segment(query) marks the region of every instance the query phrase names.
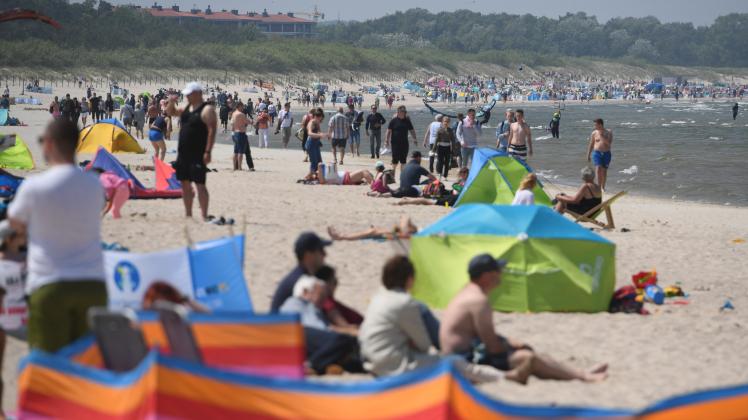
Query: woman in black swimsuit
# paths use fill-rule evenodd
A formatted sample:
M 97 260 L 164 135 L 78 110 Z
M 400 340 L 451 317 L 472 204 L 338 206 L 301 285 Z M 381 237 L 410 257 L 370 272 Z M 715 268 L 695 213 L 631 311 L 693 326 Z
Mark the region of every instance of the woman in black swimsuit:
M 599 205 L 602 201 L 602 190 L 595 182 L 595 175 L 593 170 L 588 167 L 584 167 L 581 172 L 584 183 L 574 196 L 568 196 L 563 193 L 556 195 L 556 210 L 561 213 L 567 210 L 582 215 Z

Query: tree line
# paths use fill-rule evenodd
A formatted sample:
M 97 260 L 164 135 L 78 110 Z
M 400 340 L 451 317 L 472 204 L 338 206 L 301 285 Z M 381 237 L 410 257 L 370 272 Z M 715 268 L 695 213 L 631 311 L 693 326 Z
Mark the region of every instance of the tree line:
M 397 47 L 405 45 L 425 46 L 445 50 L 477 53 L 494 50 L 512 50 L 579 57 L 632 58 L 658 64 L 693 66 L 720 66 L 739 67 L 748 66 L 748 14 L 734 13 L 718 17 L 710 26 L 695 26 L 691 23 L 663 23 L 653 16 L 641 18 L 615 18 L 601 24 L 595 17 L 581 12 L 573 14 L 569 13 L 556 19 L 531 15 L 493 14 L 483 14 L 468 10 L 458 10 L 453 12 L 431 13 L 424 9 L 412 9 L 363 22 L 350 22 L 319 26 L 320 39 L 352 42 L 363 47 Z

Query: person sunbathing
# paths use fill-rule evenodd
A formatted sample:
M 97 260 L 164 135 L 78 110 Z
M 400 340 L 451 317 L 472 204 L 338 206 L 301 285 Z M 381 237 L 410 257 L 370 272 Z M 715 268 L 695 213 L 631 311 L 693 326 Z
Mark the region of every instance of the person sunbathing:
M 412 222 L 410 218 L 406 216 L 402 216 L 399 224 L 389 228 L 384 228 L 372 227 L 364 231 L 352 233 L 341 233 L 332 227 L 328 227 L 328 233 L 331 239 L 337 241 L 353 241 L 367 239 L 387 240 L 404 239 L 409 239 L 413 234 L 417 233 L 418 229 Z
M 448 305 L 443 315 L 440 330 L 440 341 L 443 355 L 455 354 L 464 357 L 467 361 L 492 366 L 507 372 L 505 377 L 525 385 L 530 374 L 542 379 L 571 380 L 581 380 L 587 382 L 598 382 L 607 379 L 607 364 L 600 364 L 587 371 L 579 370 L 562 364 L 546 355 L 539 354 L 527 344 L 499 335 L 494 331 L 492 317 L 493 313 L 488 296 L 501 284 L 501 272 L 507 261 L 498 260 L 487 254 L 482 254 L 473 258 L 469 264 L 470 282 L 461 289 Z
M 574 196 L 568 196 L 563 193 L 557 194 L 554 201 L 556 211 L 563 213 L 568 210 L 581 215 L 585 214 L 602 203 L 602 189 L 595 182 L 595 173 L 590 167 L 584 167 L 581 172 L 583 184 Z
M 317 170 L 316 177 L 321 185 L 327 184 L 336 185 L 359 185 L 364 183 L 368 185 L 375 181 L 373 176 L 368 170 L 361 170 L 353 172 L 337 170 L 337 165 L 332 163 L 329 167 L 323 163 L 320 163 Z

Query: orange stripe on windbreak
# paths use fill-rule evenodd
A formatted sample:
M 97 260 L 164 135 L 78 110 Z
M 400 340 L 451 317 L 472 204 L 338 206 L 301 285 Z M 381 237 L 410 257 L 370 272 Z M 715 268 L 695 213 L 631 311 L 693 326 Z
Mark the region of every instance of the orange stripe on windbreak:
M 302 417 L 328 419 L 350 419 L 353 412 L 356 418 L 395 418 L 426 410 L 447 403 L 449 384 L 452 380 L 448 372 L 428 381 L 377 393 L 347 394 L 332 394 L 262 388 L 254 386 L 229 383 L 159 366 L 159 393 L 218 407 L 222 409 L 244 412 L 248 415 L 263 417 L 292 418 L 299 416 L 298 409 L 303 406 L 304 410 Z
M 303 330 L 300 325 L 294 323 L 275 325 L 218 324 L 201 324 L 197 323 L 192 325 L 194 334 L 199 347 L 224 347 L 241 346 L 262 347 L 303 346 Z
M 457 381 L 453 379 L 450 385 L 450 411 L 458 419 L 466 420 L 473 419 L 479 419 L 483 420 L 494 419 L 510 419 L 511 417 L 505 416 L 500 413 L 490 410 L 478 402 L 463 389 Z
M 130 412 L 142 405 L 149 395 L 156 391 L 156 369 L 152 368 L 138 381 L 126 387 L 112 387 L 100 384 L 71 375 L 67 375 L 51 369 L 36 365 L 29 365 L 20 374 L 18 387 L 19 395 L 28 392 L 72 402 L 88 409 L 115 416 Z
M 694 419 L 709 419 L 732 420 L 744 419 L 748 418 L 748 395 L 739 395 L 731 398 L 722 398 L 690 405 L 676 407 L 653 413 L 640 417 L 641 419 L 652 420 L 671 420 Z
M 75 356 L 71 358 L 75 362 L 85 366 L 95 367 L 100 368 L 104 366 L 103 359 L 98 346 L 94 341 L 87 349 Z
M 262 325 L 236 324 L 193 323 L 192 329 L 199 347 L 231 347 L 235 346 L 262 347 L 303 346 L 303 330 L 300 325 L 295 323 Z M 156 321 L 144 321 L 140 323 L 148 345 L 152 348 L 157 343 L 163 348 L 168 348 L 168 340 L 160 323 Z

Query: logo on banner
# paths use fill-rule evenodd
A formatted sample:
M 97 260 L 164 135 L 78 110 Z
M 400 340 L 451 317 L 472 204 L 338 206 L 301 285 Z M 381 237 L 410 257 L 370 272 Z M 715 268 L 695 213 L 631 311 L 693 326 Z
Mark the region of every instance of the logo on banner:
M 135 292 L 138 288 L 140 284 L 140 276 L 136 267 L 131 262 L 123 261 L 117 264 L 114 268 L 114 283 L 119 290 L 123 292 Z

